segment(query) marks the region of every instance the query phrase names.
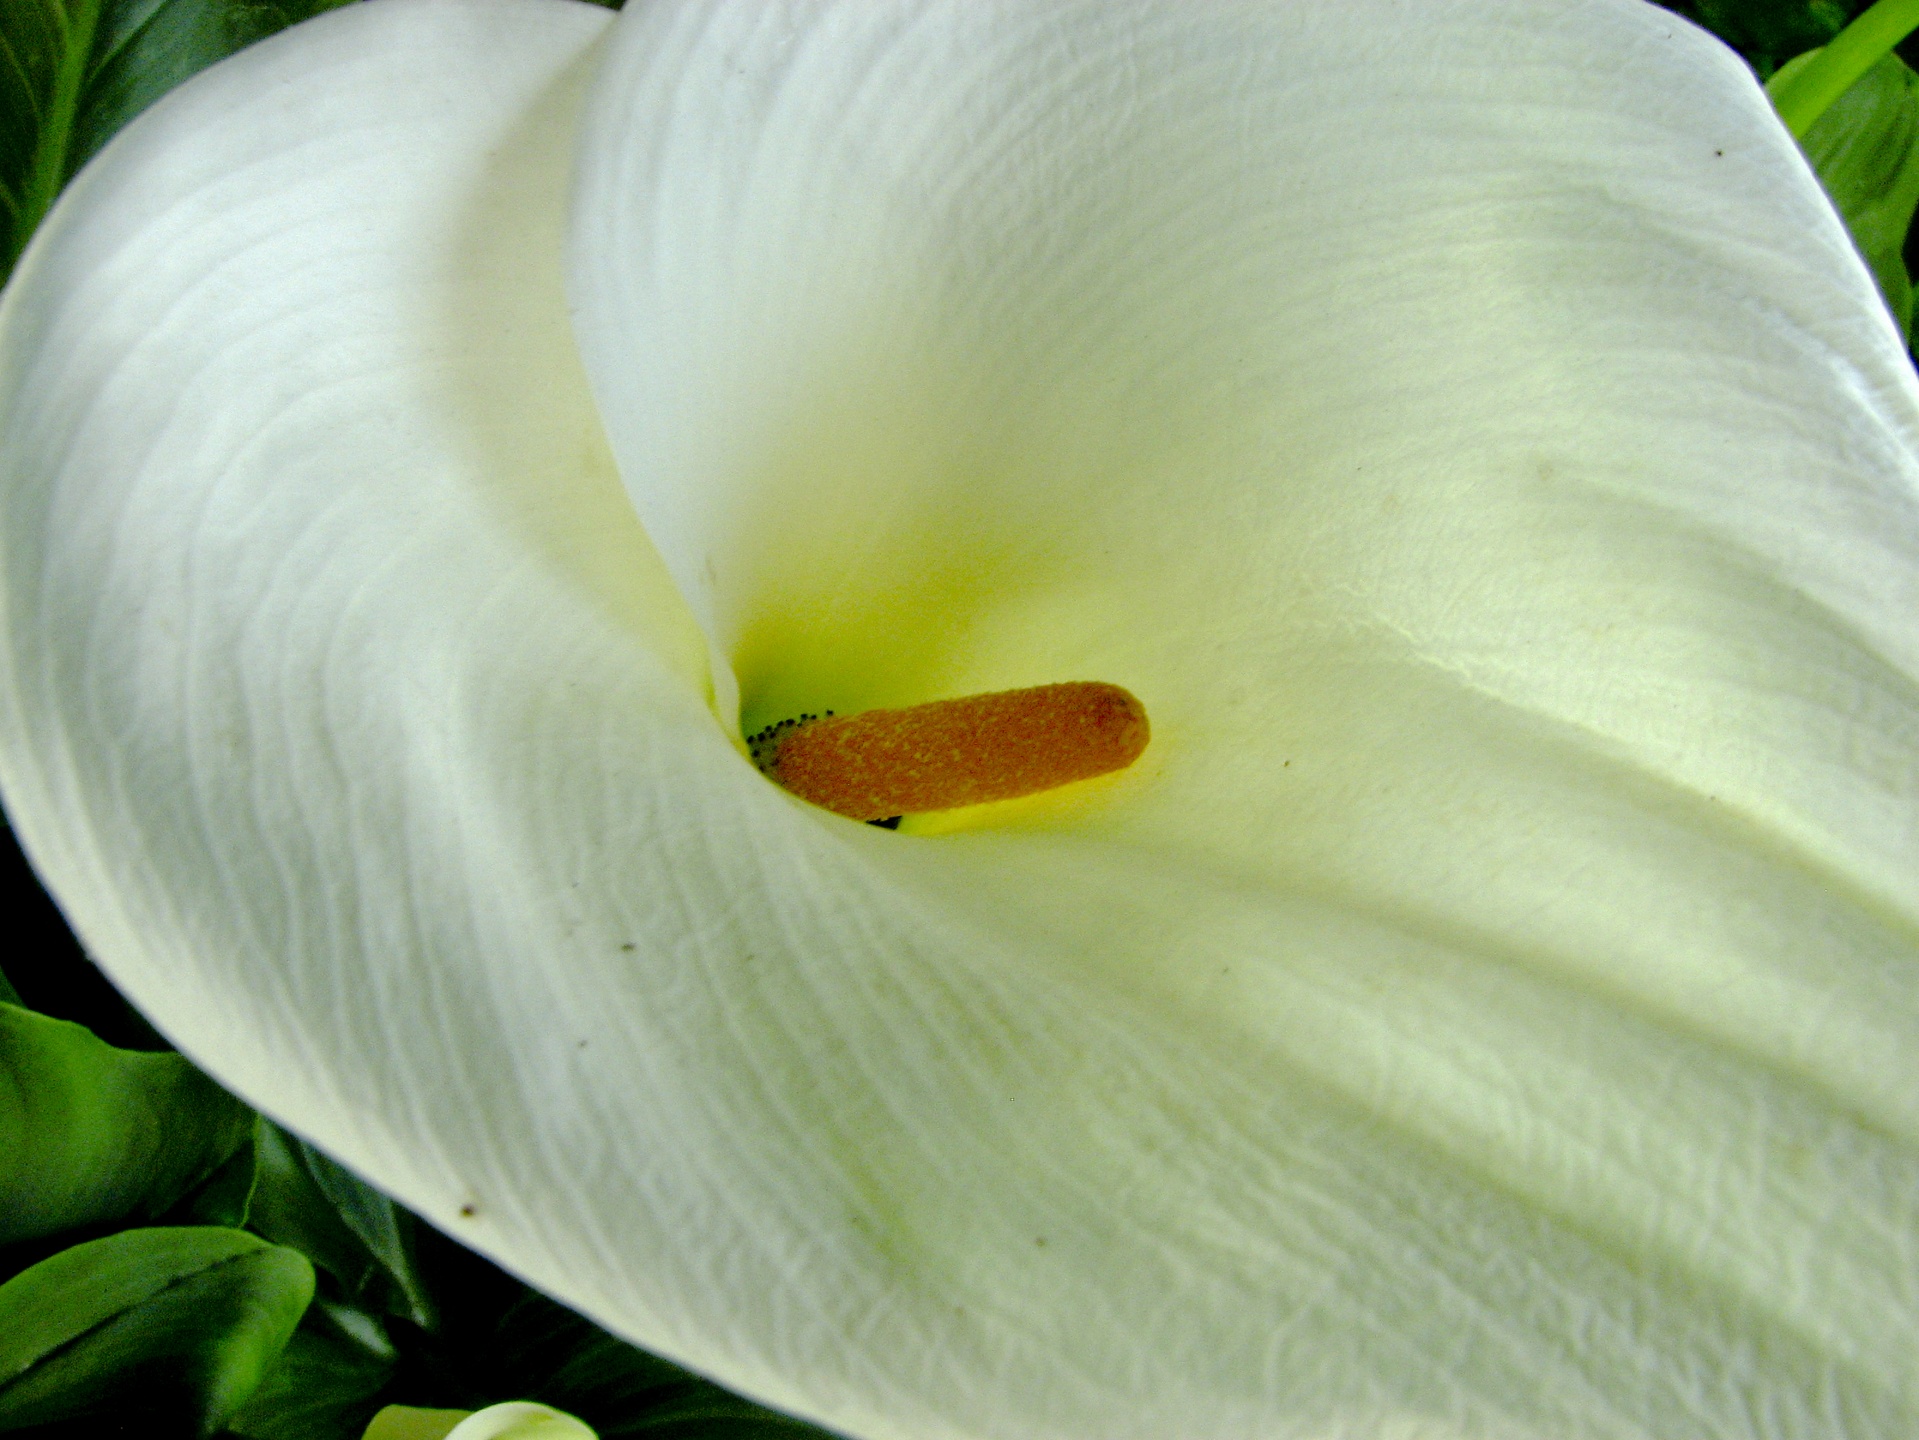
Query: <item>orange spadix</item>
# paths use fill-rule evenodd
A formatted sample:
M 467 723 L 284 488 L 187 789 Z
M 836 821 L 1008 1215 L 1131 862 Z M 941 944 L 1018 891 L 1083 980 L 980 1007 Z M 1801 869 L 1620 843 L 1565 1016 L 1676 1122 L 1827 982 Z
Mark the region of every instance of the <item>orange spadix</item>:
M 1144 706 L 1125 688 L 1101 682 L 1068 682 L 843 716 L 804 716 L 766 728 L 748 742 L 760 769 L 791 793 L 848 818 L 869 821 L 1022 797 L 1125 768 L 1145 750 L 1150 732 Z

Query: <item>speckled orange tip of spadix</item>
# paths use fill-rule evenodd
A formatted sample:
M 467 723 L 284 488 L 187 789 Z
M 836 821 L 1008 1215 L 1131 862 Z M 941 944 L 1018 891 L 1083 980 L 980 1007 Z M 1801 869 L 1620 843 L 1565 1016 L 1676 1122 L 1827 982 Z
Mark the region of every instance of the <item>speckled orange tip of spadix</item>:
M 912 707 L 784 722 L 754 737 L 755 759 L 764 773 L 795 795 L 850 819 L 873 820 L 1023 797 L 1122 769 L 1145 750 L 1151 732 L 1143 705 L 1125 688 L 1101 682 L 1069 682 L 926 703 Z

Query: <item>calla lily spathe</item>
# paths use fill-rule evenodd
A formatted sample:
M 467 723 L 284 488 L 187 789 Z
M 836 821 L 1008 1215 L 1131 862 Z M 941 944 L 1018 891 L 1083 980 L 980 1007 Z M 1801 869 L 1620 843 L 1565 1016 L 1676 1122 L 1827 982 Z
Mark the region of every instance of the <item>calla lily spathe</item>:
M 211 1072 L 458 1236 L 628 1337 L 864 1440 L 1515 1436 L 1887 1438 L 1919 1428 L 1919 391 L 1868 275 L 1751 77 L 1711 39 L 1628 0 L 1174 4 L 1103 0 L 643 4 L 610 18 L 560 0 L 370 0 L 252 49 L 156 105 L 79 178 L 26 257 L 0 311 L 0 783 L 30 852 L 115 981 Z M 894 836 L 812 810 L 763 781 L 739 751 L 740 724 L 1083 677 L 1127 685 L 1152 713 L 1154 748 L 1124 775 Z

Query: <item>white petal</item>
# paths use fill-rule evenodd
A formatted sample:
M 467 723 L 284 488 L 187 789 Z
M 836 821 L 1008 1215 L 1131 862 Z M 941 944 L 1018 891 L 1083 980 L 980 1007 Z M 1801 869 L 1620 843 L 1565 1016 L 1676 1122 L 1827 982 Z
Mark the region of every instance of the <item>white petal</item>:
M 969 833 L 884 853 L 901 886 L 929 896 L 920 943 L 1031 955 L 999 1053 L 1033 1088 L 985 1076 L 888 1092 L 927 1155 L 959 1155 L 955 1130 L 1005 1131 L 934 1181 L 888 1170 L 874 1184 L 956 1276 L 978 1274 L 1113 1403 L 1085 1433 L 1162 1433 L 1206 1385 L 1270 1395 L 1306 1431 L 1387 1394 L 1412 1413 L 1495 1414 L 1552 1433 L 1738 1433 L 1762 1409 L 1781 1433 L 1830 1433 L 1824 1401 L 1855 1384 L 1861 1433 L 1912 1425 L 1919 1070 L 1919 427 L 1911 368 L 1844 234 L 1744 66 L 1663 11 L 1610 3 L 1461 7 L 954 3 L 649 7 L 623 20 L 584 137 L 571 260 L 577 327 L 629 493 L 741 691 L 746 729 L 783 716 L 1083 677 L 1126 683 L 1147 702 L 1157 739 L 1140 771 L 1098 787 L 920 826 Z M 1445 1212 L 1430 1160 L 1478 1194 L 1423 1246 L 1371 1210 L 1394 1185 L 1357 1178 L 1376 1163 Z M 1010 1215 L 955 1217 L 945 1196 L 1019 1190 L 1035 1233 L 1068 1228 L 1089 1248 L 1020 1266 Z M 1032 1032 L 1099 1033 L 1108 1054 L 1046 1071 Z M 1566 1232 L 1479 1248 L 1512 1200 Z M 947 1383 L 975 1395 L 1018 1368 L 996 1355 Z M 1615 1292 L 1585 1243 L 1646 1275 Z M 1043 1019 L 1046 978 L 1090 991 Z M 1610 1353 L 1593 1316 L 1636 1314 Z
M 1919 1417 L 1915 1222 L 1911 388 L 1864 273 L 1733 62 L 1656 12 L 1615 5 L 1430 7 L 636 6 L 599 101 L 580 200 L 586 336 L 626 478 L 700 617 L 762 711 L 835 686 L 855 702 L 1088 673 L 1139 689 L 1159 736 L 1141 772 L 941 837 L 890 836 L 807 811 L 753 775 L 712 713 L 701 638 L 619 497 L 564 337 L 555 218 L 574 93 L 598 19 L 571 7 L 376 0 L 254 50 L 156 109 L 76 187 L 0 312 L 0 579 L 5 598 L 0 781 L 36 857 L 114 974 L 196 1059 L 466 1240 L 638 1340 L 860 1437 L 1903 1436 Z
M 545 1405 L 529 1402 L 506 1402 L 490 1406 L 465 1418 L 447 1435 L 446 1440 L 596 1440 L 595 1431 L 576 1418 Z

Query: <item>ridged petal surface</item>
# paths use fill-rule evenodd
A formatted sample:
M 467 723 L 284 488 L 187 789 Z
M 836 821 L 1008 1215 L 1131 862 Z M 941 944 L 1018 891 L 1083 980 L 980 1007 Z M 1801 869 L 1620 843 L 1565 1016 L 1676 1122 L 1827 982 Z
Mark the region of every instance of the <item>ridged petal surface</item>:
M 1737 61 L 1665 13 L 1628 4 L 647 3 L 619 19 L 561 3 L 374 0 L 253 49 L 159 105 L 81 177 L 0 308 L 0 782 L 27 843 L 103 964 L 196 1060 L 431 1219 L 619 1331 L 761 1397 L 870 1440 L 1900 1437 L 1919 1426 L 1919 406 L 1908 364 L 1838 223 Z M 1127 685 L 1152 714 L 1154 746 L 1123 776 L 887 834 L 809 809 L 766 783 L 739 752 L 734 695 L 747 722 L 1084 677 Z

